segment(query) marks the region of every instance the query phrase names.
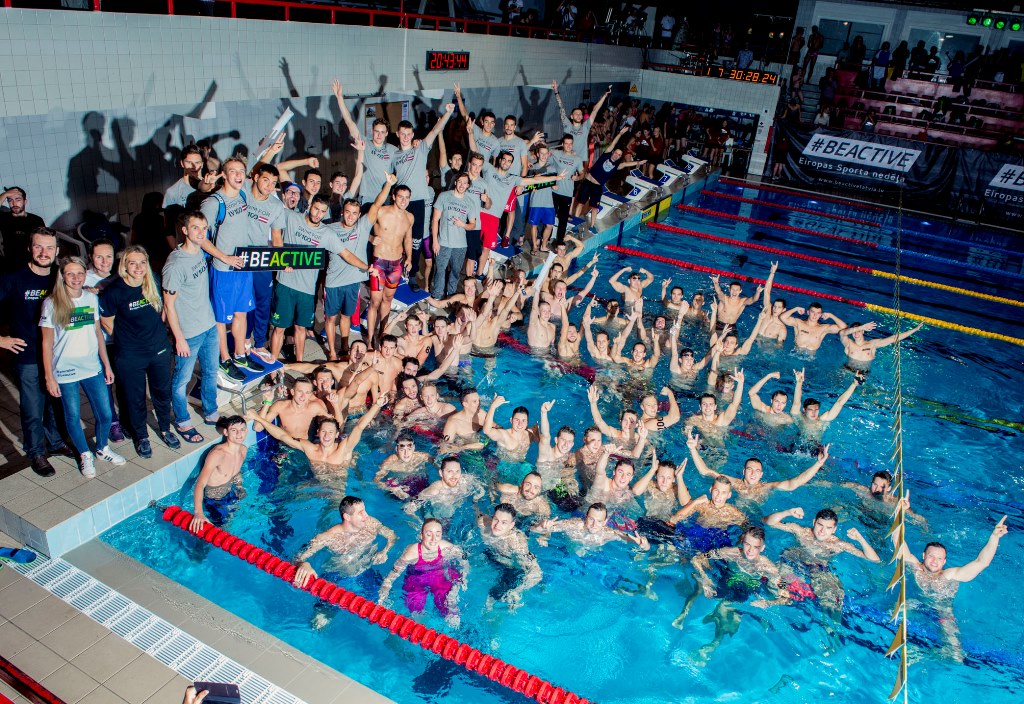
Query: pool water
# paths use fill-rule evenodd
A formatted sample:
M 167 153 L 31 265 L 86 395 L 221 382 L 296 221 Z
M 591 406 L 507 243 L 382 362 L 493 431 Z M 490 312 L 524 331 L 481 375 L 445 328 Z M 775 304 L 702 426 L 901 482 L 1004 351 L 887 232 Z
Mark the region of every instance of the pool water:
M 810 519 L 820 507 L 833 507 L 840 516 L 838 536 L 857 526 L 883 557 L 879 566 L 842 554 L 833 563 L 847 595 L 838 624 L 813 601 L 764 611 L 739 603 L 740 625 L 704 663 L 697 652 L 715 633 L 709 618 L 718 601 L 699 596 L 682 630 L 671 626 L 693 586 L 692 570 L 664 545 L 642 555 L 619 543 L 582 554 L 559 535 L 546 548 L 530 540 L 545 576 L 513 614 L 503 604 L 486 611 L 486 596 L 500 574 L 484 555 L 470 507 L 457 512 L 445 537 L 465 547 L 472 569 L 461 602 L 462 626 L 451 635 L 593 701 L 622 703 L 722 701 L 806 702 L 829 697 L 842 702 L 883 702 L 895 679 L 896 664 L 882 657 L 893 635 L 887 622 L 894 594 L 884 592 L 891 573 L 882 520 L 866 515 L 844 481 L 867 482 L 876 469 L 890 468 L 893 352 L 881 350 L 870 374 L 825 435 L 832 455 L 814 482 L 790 494 L 776 492 L 761 507 L 746 507 L 752 517 L 799 505 Z M 951 566 L 974 559 L 999 517 L 1008 514 L 1010 531 L 989 569 L 961 588 L 955 604 L 967 663 L 954 663 L 937 655 L 938 629 L 926 612 L 911 613 L 911 700 L 1017 702 L 1024 694 L 1024 633 L 1020 595 L 1012 585 L 1024 566 L 1019 530 L 1024 526 L 1022 425 L 1024 349 L 1008 344 L 928 326 L 903 344 L 904 456 L 914 509 L 928 519 L 928 527 L 910 526 L 908 538 L 918 554 L 928 540 L 945 542 Z M 315 600 L 160 521 L 158 510 L 144 510 L 103 534 L 103 540 L 327 664 L 399 702 L 526 701 L 345 613 L 318 632 L 311 628 Z M 278 467 L 269 448 L 252 448 L 245 478 L 249 496 L 225 528 L 281 557 L 292 558 L 315 533 L 336 522 L 341 489 L 317 483 L 304 459 L 289 457 Z M 536 422 L 542 400 L 557 399 L 550 422 L 575 428 L 578 442 L 591 422 L 584 377 L 508 348 L 496 359 L 475 358 L 451 389 L 474 383 L 486 404 L 498 392 L 510 401 L 496 416 L 506 426 L 513 407 L 525 404 Z M 806 368 L 805 398 L 814 397 L 827 409 L 851 380 L 838 340 L 828 339 L 815 356 L 792 351 L 792 334 L 783 349 L 758 344 L 743 362 L 748 387 L 771 370 L 783 373 L 761 391 L 765 401 L 776 388 L 792 389 L 792 369 Z M 392 449 L 394 430 L 377 422 L 365 433 L 345 491 L 364 498 L 368 512 L 399 532 L 399 544 L 382 568 L 342 584 L 370 598 L 403 545 L 414 542 L 419 523 L 371 483 L 378 465 Z M 793 476 L 815 461 L 793 438 L 764 429 L 745 399 L 727 441 L 725 471 L 736 475 L 748 455 L 764 460 L 766 481 Z M 616 244 L 764 279 L 772 255 L 644 228 Z M 935 290 L 903 286 L 905 309 L 964 325 L 1021 336 L 1021 309 Z M 849 245 L 671 209 L 665 223 L 860 264 L 862 251 Z M 890 281 L 783 257 L 776 281 L 891 307 Z M 914 276 L 1024 300 L 1020 278 L 928 259 Z M 670 276 L 690 296 L 697 289 L 710 293 L 708 277 L 647 260 L 604 253 L 596 296 L 614 297 L 606 279 L 622 266 L 645 267 L 657 277 L 647 298 L 657 300 L 662 279 Z M 700 196 L 689 204 L 816 229 L 841 226 L 843 234 L 861 231 L 820 217 Z M 883 222 L 870 236 L 890 238 L 895 216 L 778 193 L 760 193 L 720 182 L 713 189 Z M 523 465 L 496 464 L 491 449 L 464 456 L 464 469 L 484 479 L 522 477 Z M 999 233 L 933 231 L 922 221 L 904 215 L 906 231 L 973 239 L 1009 251 L 1015 242 Z M 648 385 L 656 391 L 666 384 L 676 389 L 684 417 L 696 411 L 701 388 L 674 383 L 663 360 Z M 612 423 L 625 403 L 616 392 L 622 375 L 598 369 L 603 416 Z M 660 458 L 679 462 L 688 457 L 680 423 L 657 437 Z M 848 323 L 878 320 L 877 334 L 890 334 L 894 320 L 831 302 L 824 307 Z M 910 237 L 912 247 L 964 262 L 972 255 L 926 237 Z M 766 555 L 774 560 L 795 541 L 786 533 L 768 528 Z M 711 484 L 689 466 L 684 477 L 693 496 L 706 492 Z M 702 355 L 707 346 L 696 328 L 686 327 L 682 339 Z M 190 483 L 164 500 L 191 509 Z M 752 327 L 758 307 L 749 308 L 739 322 L 743 338 Z M 1012 272 L 1013 253 L 1001 253 L 989 264 Z M 446 626 L 429 608 L 423 621 L 441 630 Z M 869 252 L 881 270 L 892 263 L 883 252 Z M 791 306 L 810 303 L 804 297 L 780 292 Z M 433 450 L 429 438 L 417 437 L 417 449 Z M 649 594 L 631 594 L 651 579 Z

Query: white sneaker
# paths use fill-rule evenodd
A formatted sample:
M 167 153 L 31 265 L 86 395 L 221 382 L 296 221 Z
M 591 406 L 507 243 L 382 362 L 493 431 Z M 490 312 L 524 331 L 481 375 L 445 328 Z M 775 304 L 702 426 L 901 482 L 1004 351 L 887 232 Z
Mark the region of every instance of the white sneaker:
M 126 459 L 122 456 L 110 450 L 109 446 L 96 450 L 96 456 L 103 460 L 111 463 L 117 466 L 121 466 L 126 464 Z
M 87 478 L 92 478 L 96 476 L 96 472 L 92 453 L 87 452 L 80 455 L 81 466 L 80 469 L 83 476 Z

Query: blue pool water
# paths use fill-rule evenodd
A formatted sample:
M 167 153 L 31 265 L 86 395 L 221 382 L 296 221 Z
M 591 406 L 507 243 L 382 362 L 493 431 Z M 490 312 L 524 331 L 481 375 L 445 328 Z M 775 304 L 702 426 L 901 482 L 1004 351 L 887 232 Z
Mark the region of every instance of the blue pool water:
M 791 494 L 774 494 L 753 516 L 800 505 L 810 515 L 826 505 L 840 513 L 839 535 L 858 526 L 884 558 L 880 566 L 842 555 L 834 562 L 847 594 L 842 623 L 834 625 L 814 602 L 764 611 L 740 604 L 741 627 L 702 665 L 695 653 L 713 637 L 713 624 L 704 620 L 717 602 L 699 597 L 682 631 L 671 626 L 693 584 L 691 568 L 654 551 L 641 556 L 618 544 L 582 556 L 556 536 L 548 548 L 533 544 L 545 577 L 514 614 L 501 605 L 485 612 L 485 598 L 499 573 L 482 555 L 470 509 L 456 515 L 447 538 L 466 547 L 472 568 L 462 602 L 463 625 L 452 635 L 594 701 L 639 703 L 672 701 L 883 702 L 895 678 L 895 664 L 882 656 L 893 634 L 886 623 L 892 603 L 883 525 L 865 518 L 843 481 L 867 481 L 874 470 L 890 467 L 892 348 L 881 351 L 867 380 L 824 436 L 833 456 L 813 483 Z M 1024 692 L 1024 639 L 1020 594 L 1012 585 L 1024 566 L 1020 530 L 1024 525 L 1022 425 L 1024 350 L 1014 345 L 929 327 L 903 345 L 905 463 L 915 510 L 928 517 L 928 529 L 910 526 L 908 538 L 918 553 L 929 540 L 941 540 L 949 547 L 949 565 L 973 560 L 1000 516 L 1008 514 L 1010 530 L 989 570 L 961 589 L 955 605 L 968 662 L 959 665 L 935 656 L 937 629 L 931 616 L 911 614 L 911 700 L 1018 702 Z M 525 701 L 344 613 L 319 632 L 310 629 L 314 599 L 161 522 L 153 509 L 141 512 L 103 534 L 103 540 L 315 657 L 399 702 Z M 226 527 L 236 534 L 285 558 L 295 555 L 309 538 L 335 521 L 339 489 L 317 484 L 304 460 L 289 459 L 279 469 L 266 451 L 253 449 L 245 478 L 249 497 Z M 513 407 L 526 404 L 535 420 L 542 400 L 557 398 L 551 423 L 575 427 L 579 440 L 590 421 L 584 378 L 513 350 L 503 350 L 498 360 L 475 358 L 461 383 L 475 383 L 486 404 L 498 392 L 510 401 L 497 416 L 506 425 Z M 765 386 L 764 399 L 777 387 L 792 389 L 792 369 L 806 368 L 805 398 L 814 396 L 827 408 L 849 382 L 840 344 L 831 338 L 815 356 L 792 351 L 791 336 L 783 350 L 757 345 L 743 364 L 749 385 L 771 370 L 782 371 L 782 382 Z M 645 228 L 622 239 L 620 245 L 762 278 L 773 256 Z M 792 476 L 814 462 L 810 454 L 790 451 L 790 439 L 765 432 L 745 400 L 727 442 L 726 472 L 737 473 L 748 455 L 764 460 L 766 480 Z M 906 310 L 1021 337 L 1021 309 L 935 290 L 903 287 Z M 377 466 L 390 450 L 394 430 L 377 423 L 365 435 L 346 490 L 365 499 L 369 513 L 398 531 L 400 545 L 412 542 L 419 524 L 371 484 Z M 859 264 L 865 261 L 854 246 L 672 210 L 666 223 Z M 782 258 L 778 282 L 891 306 L 892 290 L 887 280 Z M 913 276 L 1024 300 L 1024 280 L 929 259 Z M 597 296 L 612 297 L 606 278 L 621 266 L 646 267 L 658 278 L 648 297 L 657 298 L 662 278 L 670 276 L 687 291 L 710 290 L 708 277 L 646 260 L 604 253 Z M 824 218 L 703 197 L 689 203 L 815 229 L 837 226 Z M 922 220 L 904 216 L 903 227 L 922 234 L 967 238 L 1004 249 L 1021 248 L 1001 233 L 932 231 Z M 494 465 L 490 450 L 465 457 L 464 467 L 479 476 L 521 477 L 522 466 Z M 695 411 L 701 389 L 674 385 L 663 362 L 649 384 L 656 390 L 666 383 L 676 388 L 684 416 Z M 762 198 L 858 217 L 872 217 L 860 209 L 765 192 Z M 847 322 L 878 320 L 880 334 L 891 332 L 893 320 L 848 305 L 824 306 Z M 659 456 L 680 462 L 688 456 L 679 425 L 658 438 Z M 614 419 L 624 403 L 607 387 L 618 379 L 599 369 L 604 417 Z M 973 255 L 918 236 L 913 247 L 965 262 Z M 793 540 L 788 534 L 769 529 L 767 555 L 774 560 Z M 621 593 L 656 569 L 652 598 Z M 684 478 L 694 496 L 707 491 L 710 484 L 689 467 Z M 163 501 L 191 508 L 190 484 Z M 706 346 L 694 328 L 686 328 L 682 338 L 702 355 Z M 377 586 L 373 576 L 346 586 L 371 597 Z M 986 264 L 1012 271 L 1015 255 L 1001 253 Z M 718 183 L 721 191 L 755 198 L 758 192 Z M 744 337 L 757 315 L 753 307 L 739 321 Z M 870 236 L 890 238 L 894 215 L 885 213 L 886 228 Z M 888 268 L 886 256 L 875 251 L 873 268 Z M 790 306 L 810 302 L 786 292 Z M 418 449 L 431 450 L 427 438 L 417 438 Z M 428 611 L 429 626 L 445 627 Z M 861 232 L 842 224 L 844 234 Z

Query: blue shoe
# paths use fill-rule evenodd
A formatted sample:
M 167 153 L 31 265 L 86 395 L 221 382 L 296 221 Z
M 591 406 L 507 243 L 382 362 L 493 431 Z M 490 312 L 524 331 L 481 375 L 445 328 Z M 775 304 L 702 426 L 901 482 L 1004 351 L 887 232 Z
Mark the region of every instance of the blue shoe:
M 169 430 L 161 432 L 161 439 L 168 447 L 175 450 L 180 448 L 181 444 L 176 435 Z M 201 442 L 201 435 L 200 440 Z
M 148 438 L 143 438 L 135 442 L 135 449 L 140 458 L 148 459 L 152 457 L 152 449 Z

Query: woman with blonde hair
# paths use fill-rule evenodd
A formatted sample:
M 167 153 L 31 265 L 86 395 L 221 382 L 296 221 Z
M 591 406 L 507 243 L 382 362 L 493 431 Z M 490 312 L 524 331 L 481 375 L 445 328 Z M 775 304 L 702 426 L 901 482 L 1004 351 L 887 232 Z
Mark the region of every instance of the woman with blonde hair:
M 108 442 L 111 424 L 110 396 L 107 386 L 113 382 L 113 375 L 99 322 L 99 305 L 97 295 L 83 289 L 87 273 L 87 264 L 81 257 L 67 257 L 62 260 L 52 293 L 44 301 L 39 325 L 42 329 L 42 357 L 47 391 L 62 402 L 69 436 L 80 457 L 80 470 L 85 477 L 90 478 L 96 475 L 93 456 L 82 428 L 80 389 L 85 392 L 93 411 L 96 437 L 96 456 L 115 465 L 125 465 L 126 459 L 110 450 Z
M 153 456 L 147 429 L 147 379 L 162 441 L 170 448 L 178 450 L 181 441 L 170 431 L 171 415 L 171 368 L 172 354 L 162 312 L 162 298 L 149 264 L 149 257 L 144 248 L 135 245 L 125 248 L 118 269 L 118 275 L 100 294 L 101 323 L 112 338 L 114 353 L 113 363 L 128 406 L 122 414 L 122 420 L 127 420 L 138 455 L 144 459 Z

